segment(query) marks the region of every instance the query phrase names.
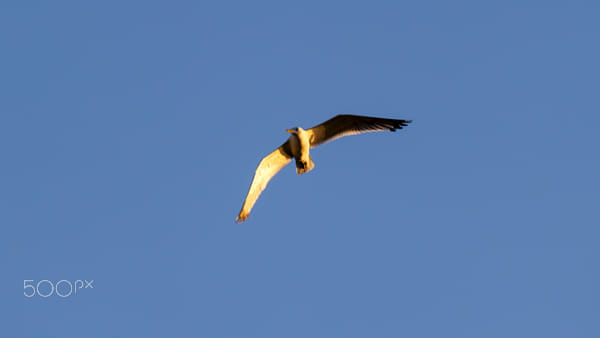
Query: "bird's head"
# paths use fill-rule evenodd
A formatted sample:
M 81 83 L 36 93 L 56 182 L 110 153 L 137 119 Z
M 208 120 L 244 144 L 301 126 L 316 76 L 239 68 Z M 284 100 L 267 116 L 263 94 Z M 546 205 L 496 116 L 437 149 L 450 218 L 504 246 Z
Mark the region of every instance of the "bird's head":
M 294 127 L 296 128 L 287 129 L 286 132 L 290 133 L 297 134 L 303 129 L 299 127 Z

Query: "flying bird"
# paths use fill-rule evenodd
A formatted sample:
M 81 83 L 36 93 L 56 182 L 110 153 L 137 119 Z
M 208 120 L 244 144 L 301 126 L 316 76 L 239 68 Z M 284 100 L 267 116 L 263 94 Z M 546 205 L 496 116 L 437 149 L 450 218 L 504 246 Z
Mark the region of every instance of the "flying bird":
M 250 187 L 242 207 L 236 220 L 237 224 L 245 221 L 258 198 L 271 179 L 275 175 L 293 159 L 295 159 L 296 171 L 298 175 L 311 171 L 315 165 L 309 153 L 310 149 L 344 136 L 377 131 L 394 131 L 408 125 L 412 120 L 391 119 L 354 115 L 338 115 L 316 126 L 306 130 L 299 127 L 285 130 L 291 134 L 287 141 L 261 160 L 256 170 Z

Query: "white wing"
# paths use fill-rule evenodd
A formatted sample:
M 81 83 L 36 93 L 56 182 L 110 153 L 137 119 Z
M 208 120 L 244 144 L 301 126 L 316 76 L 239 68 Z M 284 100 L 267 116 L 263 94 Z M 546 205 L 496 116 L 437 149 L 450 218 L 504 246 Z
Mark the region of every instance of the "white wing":
M 248 217 L 251 210 L 256 201 L 271 179 L 274 176 L 291 161 L 292 157 L 289 141 L 287 141 L 274 151 L 262 159 L 255 172 L 250 188 L 236 221 L 237 223 L 241 223 Z
M 412 121 L 404 120 L 380 118 L 355 115 L 338 115 L 314 127 L 307 130 L 311 148 L 347 135 L 353 135 L 367 132 L 382 131 L 394 131 L 401 128 Z

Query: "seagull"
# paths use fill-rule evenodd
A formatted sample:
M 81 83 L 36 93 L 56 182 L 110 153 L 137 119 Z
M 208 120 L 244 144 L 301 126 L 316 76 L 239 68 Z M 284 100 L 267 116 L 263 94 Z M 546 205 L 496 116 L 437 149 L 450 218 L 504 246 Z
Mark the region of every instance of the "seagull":
M 297 175 L 301 175 L 312 170 L 315 165 L 309 153 L 310 149 L 344 136 L 360 134 L 367 132 L 384 131 L 388 130 L 394 132 L 411 122 L 411 120 L 390 119 L 355 115 L 338 115 L 316 126 L 306 130 L 299 127 L 285 130 L 290 134 L 289 139 L 279 147 L 262 159 L 256 170 L 243 205 L 236 219 L 236 223 L 241 223 L 247 219 L 253 206 L 268 183 L 282 168 L 295 159 Z

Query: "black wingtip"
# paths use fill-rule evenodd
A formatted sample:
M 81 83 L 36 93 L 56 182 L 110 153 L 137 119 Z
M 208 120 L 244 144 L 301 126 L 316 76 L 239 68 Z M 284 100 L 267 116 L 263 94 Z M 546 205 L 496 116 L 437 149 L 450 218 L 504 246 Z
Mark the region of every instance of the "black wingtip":
M 408 126 L 407 125 L 407 124 L 412 122 L 412 120 L 397 120 L 393 127 L 389 130 L 393 132 L 394 132 L 398 129 L 403 129 L 402 127 Z

